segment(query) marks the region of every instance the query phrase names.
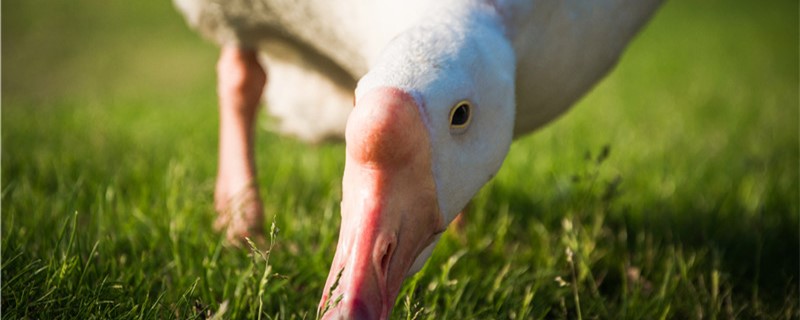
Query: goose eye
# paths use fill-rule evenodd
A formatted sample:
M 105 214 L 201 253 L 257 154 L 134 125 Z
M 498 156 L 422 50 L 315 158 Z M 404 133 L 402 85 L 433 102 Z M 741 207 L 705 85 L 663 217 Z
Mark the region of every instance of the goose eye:
M 464 131 L 470 123 L 471 119 L 471 104 L 467 101 L 461 101 L 452 108 L 450 112 L 450 128 L 453 133 L 459 133 Z

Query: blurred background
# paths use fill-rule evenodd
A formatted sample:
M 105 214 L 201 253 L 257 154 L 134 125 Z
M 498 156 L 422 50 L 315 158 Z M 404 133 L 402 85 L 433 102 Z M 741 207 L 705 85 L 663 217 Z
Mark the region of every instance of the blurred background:
M 795 317 L 798 303 L 799 203 L 798 1 L 672 1 L 668 2 L 625 53 L 618 68 L 562 118 L 515 143 L 500 173 L 473 202 L 464 232 L 447 238 L 432 261 L 442 263 L 462 247 L 500 257 L 515 249 L 523 252 L 512 265 L 531 265 L 548 272 L 521 279 L 522 283 L 543 283 L 544 296 L 566 295 L 549 280 L 559 274 L 558 259 L 563 259 L 564 220 L 602 230 L 585 236 L 598 250 L 584 253 L 591 270 L 620 270 L 621 280 L 610 276 L 606 283 L 624 282 L 625 274 L 637 269 L 654 284 L 676 272 L 687 281 L 662 288 L 675 296 L 662 301 L 613 298 L 626 295 L 615 286 L 598 286 L 617 305 L 639 303 L 642 317 L 659 314 L 664 301 L 672 301 L 670 317 L 698 317 L 693 302 L 714 310 L 730 306 L 729 315 Z M 3 310 L 20 316 L 33 305 L 83 309 L 53 297 L 81 292 L 86 301 L 110 300 L 127 307 L 150 304 L 163 294 L 162 316 L 217 310 L 221 301 L 237 295 L 237 284 L 227 280 L 246 276 L 248 257 L 220 255 L 219 235 L 211 231 L 213 186 L 216 167 L 217 119 L 215 84 L 216 47 L 188 29 L 169 1 L 47 0 L 8 0 L 2 2 L 2 202 Z M 259 179 L 269 220 L 275 218 L 282 233 L 278 245 L 284 253 L 271 263 L 287 278 L 276 278 L 270 305 L 277 311 L 294 303 L 313 310 L 335 245 L 343 154 L 341 144 L 310 146 L 260 129 L 258 136 Z M 469 273 L 469 266 L 480 267 L 487 256 L 471 252 L 451 277 Z M 61 240 L 73 220 L 78 231 L 74 247 Z M 72 265 L 76 274 L 60 273 L 70 286 L 55 285 L 54 275 Z M 543 298 L 534 303 L 540 312 L 559 303 Z M 231 305 L 234 315 L 245 318 L 247 306 Z M 503 238 L 492 246 L 481 244 L 489 235 Z M 672 262 L 690 271 L 682 275 L 670 266 Z M 710 288 L 714 280 L 722 283 L 716 296 Z M 92 300 L 92 285 L 100 289 Z

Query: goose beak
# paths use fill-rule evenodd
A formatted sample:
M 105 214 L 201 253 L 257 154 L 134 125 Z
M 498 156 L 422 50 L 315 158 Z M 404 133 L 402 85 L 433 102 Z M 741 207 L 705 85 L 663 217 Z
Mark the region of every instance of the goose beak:
M 322 319 L 387 319 L 406 275 L 421 252 L 431 245 L 445 227 L 440 214 L 431 163 L 431 144 L 416 101 L 406 92 L 393 88 L 377 88 L 367 93 L 360 98 L 348 121 L 346 132 L 346 161 L 343 182 L 342 220 L 337 248 L 320 303 L 320 312 L 325 312 Z

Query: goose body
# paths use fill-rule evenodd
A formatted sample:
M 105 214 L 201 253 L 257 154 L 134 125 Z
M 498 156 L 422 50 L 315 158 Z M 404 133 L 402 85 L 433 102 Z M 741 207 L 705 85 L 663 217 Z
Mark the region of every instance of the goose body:
M 219 64 L 221 109 L 220 167 L 217 189 L 218 195 L 231 188 L 231 175 L 253 180 L 252 135 L 247 133 L 253 112 L 227 111 L 253 108 L 252 98 L 262 94 L 255 86 L 264 85 L 263 64 L 269 79 L 264 95 L 271 114 L 279 120 L 279 130 L 313 142 L 329 137 L 344 137 L 347 145 L 343 186 L 342 219 L 339 242 L 325 291 L 342 275 L 333 297 L 323 296 L 321 306 L 333 299 L 342 300 L 326 317 L 357 319 L 387 318 L 405 276 L 413 273 L 423 265 L 444 229 L 500 167 L 513 138 L 535 130 L 564 112 L 614 66 L 625 46 L 658 7 L 659 0 L 547 0 L 347 1 L 299 0 L 174 0 L 192 27 L 224 48 Z M 226 216 L 229 231 L 236 228 L 237 214 Z M 260 206 L 252 207 L 255 217 L 260 217 Z
M 270 70 L 271 87 L 266 90 L 267 106 L 281 124 L 278 130 L 313 142 L 329 137 L 343 137 L 347 117 L 353 105 L 353 91 L 357 82 L 375 63 L 384 47 L 391 39 L 424 19 L 463 1 L 381 1 L 351 0 L 341 1 L 307 0 L 298 1 L 280 0 L 174 0 L 190 24 L 206 37 L 221 45 L 236 44 L 258 49 Z M 513 134 L 519 136 L 532 131 L 552 120 L 565 111 L 613 67 L 626 45 L 660 4 L 658 0 L 638 1 L 632 0 L 577 1 L 546 0 L 542 1 L 494 1 L 510 25 L 508 32 L 516 54 L 516 115 Z M 313 97 L 308 94 L 312 89 L 315 93 Z

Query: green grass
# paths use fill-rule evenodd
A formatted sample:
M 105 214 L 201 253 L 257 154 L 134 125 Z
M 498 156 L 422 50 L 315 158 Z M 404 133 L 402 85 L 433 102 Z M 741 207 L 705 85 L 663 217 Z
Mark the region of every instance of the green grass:
M 424 270 L 406 282 L 392 317 L 398 319 L 574 318 L 633 319 L 800 318 L 799 209 L 798 3 L 791 1 L 750 2 L 677 0 L 668 2 L 625 54 L 618 68 L 568 114 L 542 130 L 515 143 L 501 171 L 471 203 L 463 230 L 446 234 Z M 338 232 L 343 145 L 308 146 L 261 130 L 258 134 L 259 179 L 268 219 L 276 225 L 270 252 L 224 247 L 221 235 L 212 231 L 217 122 L 214 83 L 215 48 L 188 30 L 168 2 L 3 0 L 2 6 L 2 316 L 7 319 L 176 318 L 314 318 Z

